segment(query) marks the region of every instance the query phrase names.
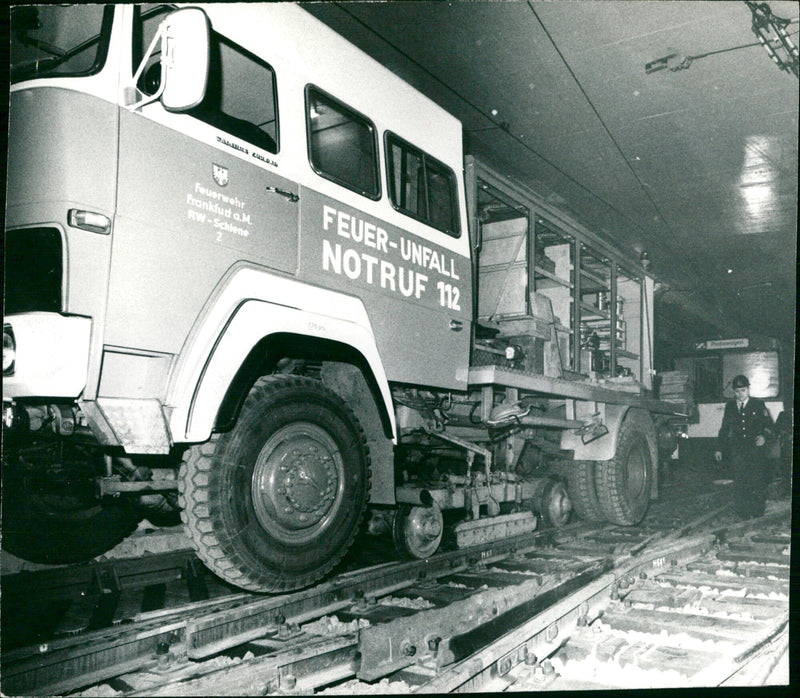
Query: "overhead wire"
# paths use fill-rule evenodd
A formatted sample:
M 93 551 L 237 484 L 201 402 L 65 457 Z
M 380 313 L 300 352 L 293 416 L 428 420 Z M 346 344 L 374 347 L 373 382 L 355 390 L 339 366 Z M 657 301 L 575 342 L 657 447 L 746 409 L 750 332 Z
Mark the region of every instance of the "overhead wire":
M 761 41 L 755 41 L 750 43 L 714 50 L 699 54 L 685 56 L 673 54 L 649 63 L 645 66 L 645 70 L 649 74 L 665 68 L 668 68 L 674 72 L 684 69 L 688 69 L 695 61 L 712 56 L 754 47 L 764 46 Z M 780 43 L 778 39 L 775 39 L 770 42 L 766 42 L 767 45 Z M 794 36 L 798 33 L 797 32 L 787 35 L 787 38 Z M 673 64 L 669 63 L 672 58 L 675 59 Z
M 641 232 L 645 232 L 637 222 L 632 219 L 625 213 L 584 184 L 522 139 L 512 133 L 507 122 L 497 122 L 491 114 L 454 88 L 409 54 L 385 36 L 354 14 L 346 7 L 347 3 L 335 2 L 336 6 L 353 20 L 378 38 L 404 58 L 439 84 L 480 115 L 492 123 L 491 127 L 475 129 L 467 129 L 467 133 L 495 130 L 503 131 L 510 138 L 590 196 L 604 205 L 610 210 Z
M 576 74 L 560 49 L 541 18 L 532 5 L 531 0 L 527 0 L 528 6 L 581 93 L 623 161 L 635 179 L 640 189 L 647 199 L 667 232 L 678 247 L 684 245 L 667 220 L 651 193 L 648 186 L 644 183 L 633 165 L 597 108 Z M 689 266 L 699 280 L 705 275 L 699 269 L 694 259 L 690 256 L 687 260 Z M 723 320 L 727 319 L 715 298 L 706 293 L 706 297 Z
M 498 123 L 490 113 L 453 87 L 383 34 L 375 29 L 347 8 L 347 3 L 335 2 L 338 8 L 355 22 L 388 46 L 492 124 L 492 126 L 485 129 L 475 129 L 476 132 L 496 129 L 502 131 L 519 145 L 534 155 L 570 182 L 599 202 L 644 235 L 648 235 L 640 224 L 603 197 L 588 187 L 522 139 L 512 133 L 506 122 Z M 578 87 L 587 103 L 594 113 L 646 197 L 673 240 L 678 245 L 682 244 L 632 165 L 580 82 L 539 16 L 528 0 L 527 5 Z M 723 312 L 714 298 L 703 293 L 724 322 L 729 323 L 729 319 Z M 689 265 L 698 277 L 703 278 L 693 260 L 689 259 Z

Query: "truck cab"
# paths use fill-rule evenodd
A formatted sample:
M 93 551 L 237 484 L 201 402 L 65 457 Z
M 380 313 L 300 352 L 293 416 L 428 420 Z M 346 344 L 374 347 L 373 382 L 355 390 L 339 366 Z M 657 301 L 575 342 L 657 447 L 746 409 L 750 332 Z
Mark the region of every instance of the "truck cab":
M 457 546 L 528 533 L 543 521 L 563 526 L 574 508 L 582 517 L 634 525 L 657 493 L 658 442 L 676 407 L 652 399 L 652 279 L 629 258 L 522 185 L 463 154 L 460 122 L 293 3 L 178 6 L 162 5 L 21 6 L 13 9 L 6 235 L 6 302 L 4 324 L 4 548 L 45 564 L 71 562 L 101 553 L 126 536 L 141 518 L 180 520 L 199 555 L 214 572 L 247 590 L 276 592 L 307 586 L 330 572 L 346 553 L 365 519 L 371 533 L 391 535 L 400 554 L 420 558 L 434 554 L 443 540 L 445 511 Z

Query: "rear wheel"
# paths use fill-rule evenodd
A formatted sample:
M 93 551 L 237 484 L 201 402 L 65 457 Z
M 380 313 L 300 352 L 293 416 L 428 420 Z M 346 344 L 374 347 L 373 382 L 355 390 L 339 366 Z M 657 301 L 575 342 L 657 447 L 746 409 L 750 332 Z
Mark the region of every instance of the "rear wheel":
M 245 401 L 239 418 L 232 431 L 213 436 L 211 441 L 188 450 L 178 479 L 182 517 L 189 537 L 202 560 L 213 572 L 239 587 L 255 591 L 285 591 L 309 585 L 327 573 L 341 559 L 352 544 L 368 500 L 370 469 L 364 434 L 354 414 L 342 399 L 319 381 L 300 377 L 270 376 L 258 380 Z
M 605 520 L 604 514 L 599 502 L 595 482 L 595 461 L 579 460 L 572 463 L 567 471 L 567 485 L 569 496 L 573 509 L 579 518 L 589 522 L 597 522 Z
M 596 467 L 596 482 L 598 499 L 601 508 L 607 520 L 618 525 L 636 525 L 643 519 L 649 505 L 652 482 L 653 462 L 648 434 L 652 431 L 652 439 L 656 438 L 650 417 L 637 412 L 632 412 L 626 417 L 621 426 L 614 458 L 606 461 L 598 461 Z

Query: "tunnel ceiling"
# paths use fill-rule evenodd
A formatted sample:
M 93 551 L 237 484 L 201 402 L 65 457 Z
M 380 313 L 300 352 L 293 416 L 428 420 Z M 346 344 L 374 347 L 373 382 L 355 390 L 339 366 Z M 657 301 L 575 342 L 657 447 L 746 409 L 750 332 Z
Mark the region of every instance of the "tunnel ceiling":
M 702 337 L 768 334 L 793 342 L 796 288 L 798 77 L 775 63 L 754 35 L 752 9 L 744 2 L 624 1 L 594 2 L 323 2 L 304 5 L 309 11 L 462 120 L 468 150 L 538 191 L 591 229 L 637 255 L 646 250 L 660 287 L 658 332 L 677 345 Z M 797 45 L 797 2 L 769 2 L 772 17 L 791 19 L 784 30 Z

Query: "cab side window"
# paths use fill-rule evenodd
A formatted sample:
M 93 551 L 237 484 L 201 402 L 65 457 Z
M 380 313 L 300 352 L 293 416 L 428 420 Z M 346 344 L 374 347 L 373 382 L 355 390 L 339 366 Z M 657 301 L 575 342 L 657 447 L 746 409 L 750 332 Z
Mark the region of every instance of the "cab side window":
M 211 36 L 209 75 L 205 97 L 202 103 L 187 113 L 257 147 L 277 154 L 279 137 L 277 113 L 277 98 L 275 73 L 267 63 L 213 30 Z M 163 5 L 141 6 L 134 33 L 133 66 L 138 65 L 164 17 L 172 8 Z M 138 88 L 146 94 L 154 94 L 160 83 L 160 55 L 157 51 L 139 81 Z
M 314 170 L 322 176 L 372 199 L 377 199 L 380 195 L 375 128 L 366 118 L 313 87 L 308 87 L 306 93 L 309 160 Z
M 394 207 L 407 215 L 422 221 L 447 234 L 455 237 L 459 237 L 459 223 L 456 193 L 456 181 L 452 170 L 437 160 L 392 134 L 387 132 L 386 137 L 387 164 L 390 198 Z

